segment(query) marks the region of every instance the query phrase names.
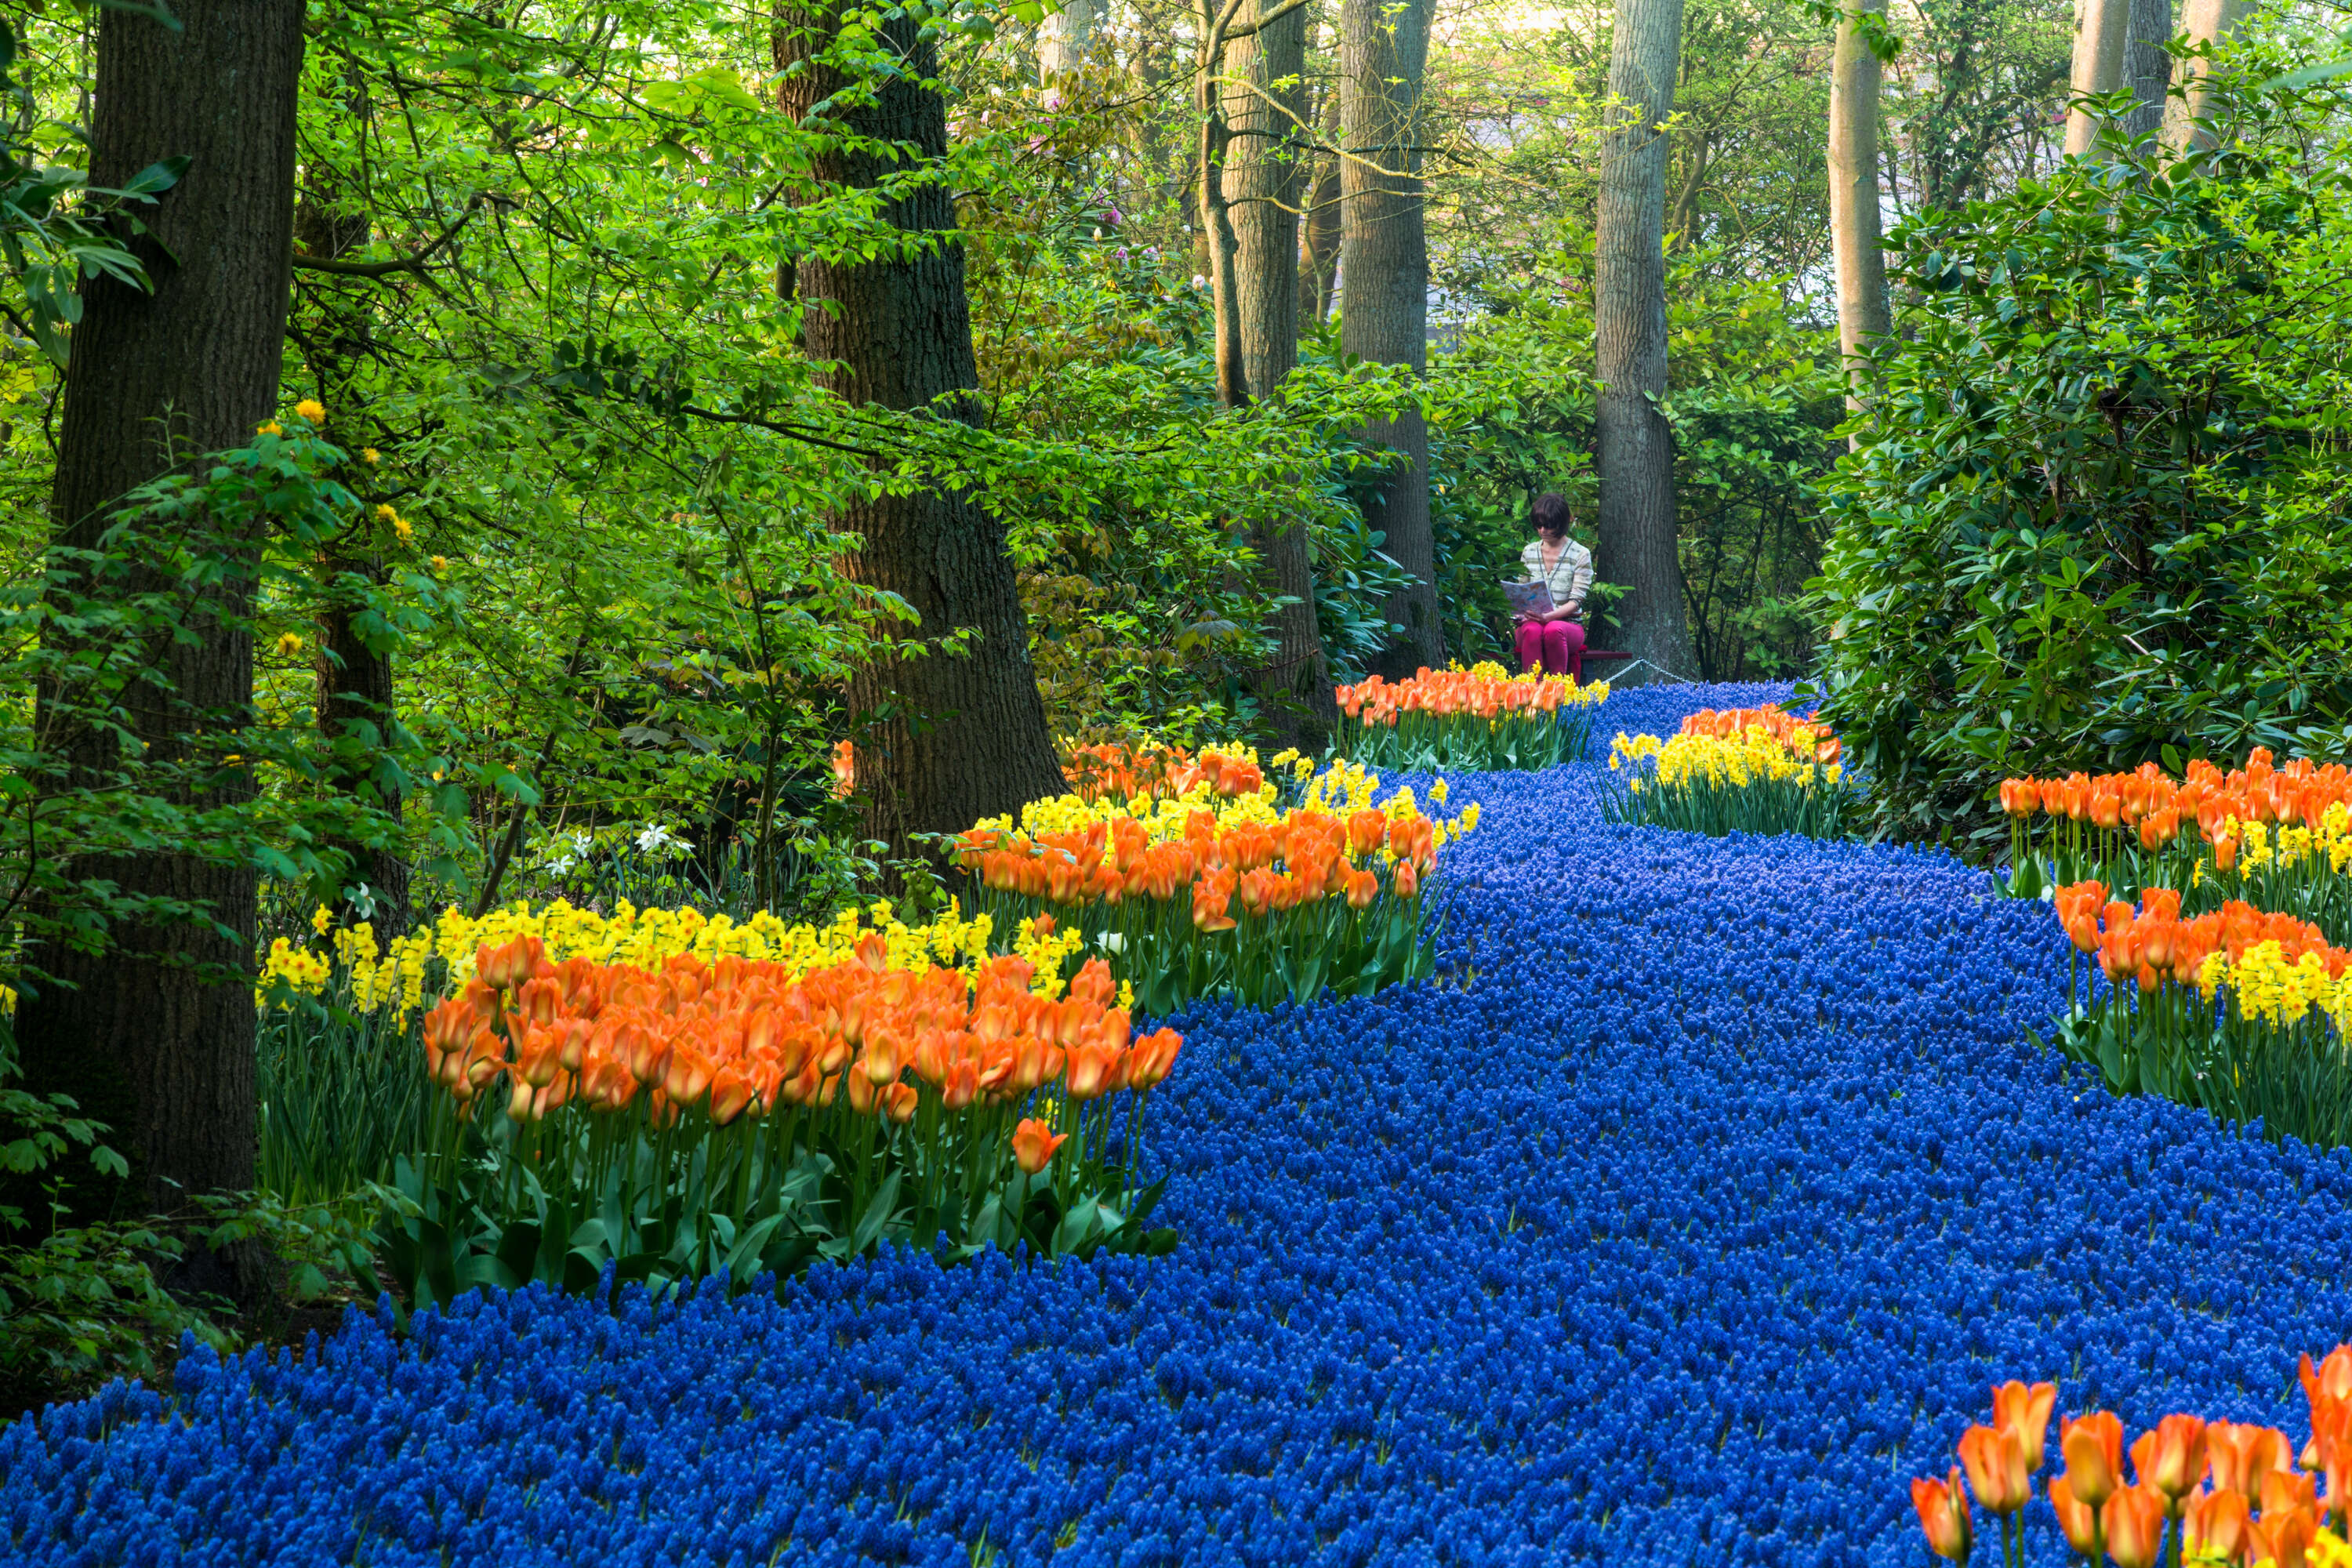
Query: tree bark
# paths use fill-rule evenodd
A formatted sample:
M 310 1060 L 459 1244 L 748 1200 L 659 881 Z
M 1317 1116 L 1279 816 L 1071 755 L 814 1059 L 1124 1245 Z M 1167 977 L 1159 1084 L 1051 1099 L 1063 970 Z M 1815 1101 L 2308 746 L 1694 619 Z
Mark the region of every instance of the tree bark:
M 297 94 L 304 47 L 302 0 L 177 0 L 178 32 L 143 16 L 109 10 L 100 19 L 90 174 L 96 185 L 120 185 L 157 159 L 185 154 L 188 171 L 145 216 L 149 235 L 132 241 L 154 284 L 151 294 L 103 278 L 85 279 L 66 384 L 50 507 L 55 538 L 64 546 L 91 547 L 130 489 L 248 439 L 277 404 L 290 272 Z M 229 935 L 190 923 L 118 930 L 119 951 L 93 956 L 48 950 L 38 960 L 58 980 L 26 997 L 16 1022 L 21 1061 L 33 1088 L 72 1094 L 134 1160 L 134 1180 L 121 1199 L 141 1207 L 178 1208 L 185 1194 L 250 1187 L 256 1168 L 255 1003 L 250 984 L 257 920 L 257 871 L 170 851 L 70 868 L 74 878 L 110 878 L 129 892 L 192 900 L 207 906 Z M 231 542 L 247 571 L 232 570 L 210 617 L 157 658 L 169 689 L 143 698 L 130 725 L 161 756 L 192 723 L 235 722 L 251 710 L 253 653 L 246 620 L 261 541 L 257 533 Z M 254 1281 L 199 1251 L 181 1277 L 200 1288 L 243 1295 Z M 188 804 L 234 803 L 226 795 Z
M 2168 101 L 2173 60 L 2165 47 L 2173 34 L 2174 15 L 2172 0 L 2131 0 L 2122 79 L 2131 87 L 2137 103 L 2124 123 L 2124 132 L 2129 139 L 2157 132 L 2162 125 Z
M 1691 664 L 1679 556 L 1672 429 L 1657 405 L 1667 390 L 1667 342 L 1662 227 L 1667 137 L 1661 128 L 1670 117 L 1680 39 L 1682 0 L 1616 0 L 1608 85 L 1610 121 L 1602 146 L 1596 221 L 1595 302 L 1599 392 L 1595 418 L 1599 499 L 1599 575 L 1627 589 L 1618 611 L 1628 651 L 1663 669 L 1682 674 Z
M 1047 83 L 1082 69 L 1092 52 L 1100 18 L 1100 0 L 1068 0 L 1045 16 L 1040 26 L 1037 54 L 1040 80 Z
M 1320 323 L 1328 320 L 1336 281 L 1340 233 L 1341 167 L 1338 155 L 1328 152 L 1316 158 L 1307 202 L 1302 218 L 1302 254 L 1299 284 L 1299 310 L 1302 321 Z M 1318 121 L 1321 139 L 1328 147 L 1339 144 L 1340 93 L 1335 82 L 1324 90 Z
M 1422 100 L 1433 0 L 1343 0 L 1340 16 L 1340 90 L 1344 148 L 1340 256 L 1343 351 L 1367 362 L 1410 365 L 1416 377 L 1425 373 L 1428 264 L 1421 170 L 1423 127 Z M 1444 643 L 1434 584 L 1434 544 L 1430 514 L 1427 435 L 1423 416 L 1416 410 L 1366 426 L 1367 439 L 1405 455 L 1405 465 L 1382 476 L 1381 492 L 1365 509 L 1369 525 L 1385 533 L 1385 550 L 1409 574 L 1409 583 L 1386 602 L 1386 615 L 1403 629 L 1378 663 L 1392 679 L 1445 662 Z
M 2209 121 L 2215 110 L 2210 86 L 2211 63 L 2206 59 L 2193 58 L 2184 62 L 2185 89 L 2183 98 L 2168 105 L 2165 141 L 2176 150 L 2210 149 L 2216 143 Z M 2245 0 L 2185 0 L 2180 25 L 2190 44 L 2210 48 L 2232 37 L 2245 11 Z
M 854 581 L 902 596 L 919 619 L 896 631 L 931 645 L 925 657 L 877 658 L 853 677 L 847 695 L 857 742 L 856 782 L 874 834 L 900 857 L 915 854 L 911 835 L 955 832 L 1063 787 L 1032 666 L 1015 574 L 1000 526 L 968 492 L 929 489 L 857 502 L 839 514 L 838 526 L 862 539 L 846 563 Z M 977 381 L 961 247 L 946 237 L 955 222 L 948 186 L 929 181 L 883 207 L 887 220 L 903 232 L 935 237 L 909 258 L 850 264 L 803 258 L 796 274 L 808 354 L 827 367 L 818 382 L 845 402 L 903 411 L 935 407 L 948 417 L 975 422 Z M 874 87 L 871 102 L 832 103 L 822 115 L 854 134 L 907 147 L 934 168 L 947 157 L 946 104 L 936 89 L 938 47 L 914 18 L 883 20 L 879 33 L 902 68 Z M 774 42 L 782 108 L 802 124 L 853 82 L 825 58 L 838 12 L 782 5 Z M 823 189 L 869 188 L 898 166 L 891 157 L 832 146 L 813 156 L 810 176 Z M 959 631 L 972 634 L 967 653 L 944 653 L 938 644 Z
M 1297 362 L 1299 288 L 1299 213 L 1312 144 L 1304 128 L 1307 12 L 1299 8 L 1228 46 L 1224 75 L 1235 84 L 1225 92 L 1224 111 L 1230 132 L 1225 173 L 1236 247 L 1232 274 L 1242 380 L 1250 401 L 1277 400 Z M 1309 541 L 1303 519 L 1253 528 L 1252 543 L 1261 559 L 1263 584 L 1271 595 L 1294 601 L 1274 612 L 1274 655 L 1252 680 L 1268 723 L 1284 743 L 1314 754 L 1328 743 L 1338 712 L 1316 615 Z M 1261 0 L 1246 14 L 1255 19 L 1272 8 L 1276 0 Z
M 2080 104 L 2082 97 L 2115 92 L 2122 83 L 2134 0 L 2079 0 L 2074 39 L 2064 150 L 2067 156 L 2088 156 L 2095 149 L 2099 134 L 2098 123 Z
M 1889 331 L 1890 313 L 1882 247 L 1878 128 L 1881 61 L 1865 41 L 1860 16 L 1864 13 L 1884 16 L 1885 0 L 1855 0 L 1854 9 L 1841 12 L 1836 35 L 1829 105 L 1828 159 L 1832 236 L 1837 289 L 1839 331 L 1848 410 L 1858 412 L 1864 405 L 1867 346 Z

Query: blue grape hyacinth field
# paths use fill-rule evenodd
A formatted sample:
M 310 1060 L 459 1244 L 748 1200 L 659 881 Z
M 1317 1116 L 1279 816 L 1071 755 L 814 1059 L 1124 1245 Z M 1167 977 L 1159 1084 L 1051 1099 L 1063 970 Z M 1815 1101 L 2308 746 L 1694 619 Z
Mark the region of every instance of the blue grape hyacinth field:
M 730 1301 L 717 1285 L 679 1304 L 520 1293 L 420 1317 L 410 1337 L 365 1314 L 299 1357 L 187 1355 L 171 1397 L 122 1386 L 0 1430 L 0 1561 L 32 1563 L 762 1563 L 1066 1564 L 1921 1564 L 1908 1479 L 1942 1471 L 1999 1379 L 2055 1380 L 2063 1409 L 2110 1405 L 2136 1430 L 2171 1408 L 2285 1422 L 2299 1405 L 2294 1358 L 2352 1336 L 2352 1163 L 2267 1142 L 2155 1098 L 2119 1100 L 2021 1039 L 2064 1004 L 2066 941 L 2043 906 L 1990 898 L 1985 875 L 1938 853 L 1800 839 L 1709 838 L 1602 822 L 1606 771 L 1592 763 L 1531 774 L 1455 775 L 1451 798 L 1482 804 L 1480 829 L 1448 851 L 1441 980 L 1271 1014 L 1203 1005 L 1177 1020 L 1189 1043 L 1160 1100 L 1174 1254 L 1038 1267 L 1001 1258 L 950 1269 L 903 1253 Z M 1669 732 L 1685 710 L 1771 700 L 1775 689 L 1622 692 L 1601 709 L 1596 751 L 1618 730 Z

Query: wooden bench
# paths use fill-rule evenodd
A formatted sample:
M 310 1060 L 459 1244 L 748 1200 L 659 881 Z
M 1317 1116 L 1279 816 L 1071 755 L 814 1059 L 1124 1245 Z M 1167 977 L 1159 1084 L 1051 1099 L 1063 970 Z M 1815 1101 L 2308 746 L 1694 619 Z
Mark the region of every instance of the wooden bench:
M 1570 655 L 1570 677 L 1580 684 L 1584 681 L 1583 664 L 1589 660 L 1608 662 L 1633 660 L 1635 657 L 1632 652 L 1589 647 L 1585 647 Z

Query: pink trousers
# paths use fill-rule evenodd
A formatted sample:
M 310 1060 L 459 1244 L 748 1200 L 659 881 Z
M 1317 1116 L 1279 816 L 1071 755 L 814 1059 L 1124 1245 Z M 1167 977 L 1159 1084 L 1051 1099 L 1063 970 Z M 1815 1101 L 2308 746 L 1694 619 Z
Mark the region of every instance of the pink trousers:
M 1533 674 L 1538 668 L 1549 674 L 1573 674 L 1585 644 L 1584 628 L 1572 621 L 1525 622 L 1519 624 L 1517 636 L 1517 649 L 1523 669 Z

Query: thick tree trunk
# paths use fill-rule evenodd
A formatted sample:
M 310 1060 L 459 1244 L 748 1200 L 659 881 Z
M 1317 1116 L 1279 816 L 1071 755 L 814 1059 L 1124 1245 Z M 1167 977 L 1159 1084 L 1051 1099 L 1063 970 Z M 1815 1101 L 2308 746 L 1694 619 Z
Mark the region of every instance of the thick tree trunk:
M 1037 52 L 1040 80 L 1048 82 L 1083 68 L 1094 48 L 1100 18 L 1101 0 L 1067 0 L 1047 15 L 1040 25 Z
M 1422 99 L 1433 0 L 1343 0 L 1340 16 L 1340 83 L 1343 142 L 1341 244 L 1342 348 L 1366 361 L 1410 365 L 1417 376 L 1425 371 L 1428 262 L 1421 164 L 1423 127 Z M 1445 662 L 1444 644 L 1434 585 L 1435 565 L 1430 508 L 1426 428 L 1422 416 L 1416 411 L 1367 427 L 1367 438 L 1405 455 L 1407 464 L 1382 476 L 1381 495 L 1366 507 L 1368 522 L 1385 534 L 1385 548 L 1412 579 L 1385 606 L 1388 618 L 1404 629 L 1381 659 L 1381 670 L 1394 678 Z
M 2210 148 L 2216 143 L 2208 121 L 2215 110 L 2210 84 L 2210 68 L 2208 60 L 2192 58 L 2184 63 L 2185 91 L 2182 99 L 2168 104 L 2165 141 L 2175 149 Z M 2244 0 L 2185 0 L 2180 26 L 2191 45 L 2215 46 L 2233 35 L 2245 9 Z
M 2122 83 L 2134 0 L 2079 0 L 2074 47 L 2064 152 L 2069 157 L 2091 154 L 2098 139 L 2099 124 L 2078 102 L 2084 96 L 2115 92 Z
M 901 595 L 920 619 L 895 632 L 934 645 L 927 657 L 877 659 L 853 678 L 847 698 L 859 742 L 856 780 L 876 837 L 908 856 L 912 835 L 955 832 L 1063 787 L 1030 658 L 1017 583 L 1001 528 L 969 493 L 928 489 L 863 501 L 844 510 L 838 525 L 863 539 L 847 563 L 856 581 Z M 847 265 L 804 258 L 797 271 L 808 355 L 829 365 L 820 384 L 848 403 L 901 410 L 937 407 L 955 417 L 972 418 L 977 379 L 961 245 L 939 239 L 910 258 Z M 881 38 L 905 64 L 865 106 L 826 109 L 825 116 L 858 136 L 911 147 L 917 157 L 936 166 L 947 156 L 945 102 L 927 83 L 938 75 L 937 47 L 914 18 L 883 21 Z M 782 109 L 802 122 L 851 83 L 824 58 L 835 13 L 780 7 L 775 47 Z M 924 183 L 883 210 L 899 230 L 941 236 L 954 226 L 950 194 L 944 184 Z M 887 157 L 833 148 L 815 156 L 810 174 L 826 189 L 869 188 L 898 166 Z M 968 631 L 968 652 L 937 651 L 940 639 Z
M 2168 96 L 2173 61 L 2166 47 L 2174 29 L 2173 0 L 2131 0 L 2122 80 L 2132 88 L 2137 104 L 2124 124 L 2125 135 L 2134 138 L 2157 132 L 2163 123 Z
M 1859 17 L 1864 12 L 1884 16 L 1885 0 L 1857 0 L 1853 8 L 1841 13 L 1836 37 L 1829 106 L 1828 157 L 1830 207 L 1837 291 L 1839 331 L 1849 410 L 1859 411 L 1864 406 L 1867 346 L 1889 331 L 1890 314 L 1882 247 L 1878 129 L 1881 61 L 1865 41 Z
M 1310 140 L 1304 131 L 1306 12 L 1301 8 L 1227 47 L 1224 74 L 1237 85 L 1225 92 L 1224 111 L 1231 132 L 1224 180 L 1236 241 L 1233 282 L 1242 380 L 1250 400 L 1276 400 L 1297 363 L 1299 285 L 1299 204 L 1309 165 Z M 1284 742 L 1313 754 L 1327 743 L 1338 714 L 1316 616 L 1309 542 L 1303 520 L 1286 520 L 1284 525 L 1256 527 L 1251 540 L 1263 563 L 1264 584 L 1273 595 L 1295 600 L 1275 612 L 1273 659 L 1252 680 L 1269 722 Z M 1271 8 L 1275 0 L 1261 0 L 1250 16 Z
M 153 161 L 188 156 L 186 175 L 144 217 L 150 235 L 134 241 L 154 283 L 152 295 L 102 278 L 85 280 L 65 393 L 50 509 L 59 543 L 92 546 L 126 492 L 209 452 L 246 443 L 276 406 L 289 295 L 297 92 L 303 53 L 302 0 L 177 0 L 177 32 L 144 16 L 108 10 L 100 20 L 90 174 L 96 185 L 119 185 Z M 118 930 L 121 951 L 90 957 L 52 949 L 37 957 L 58 979 L 26 999 L 16 1024 L 22 1061 L 32 1086 L 72 1094 L 136 1162 L 127 1205 L 177 1208 L 186 1194 L 251 1186 L 256 1158 L 254 960 L 257 873 L 164 850 L 126 860 L 72 867 L 76 878 L 111 878 L 128 892 L 185 899 L 206 906 L 228 935 L 191 924 Z M 232 574 L 213 619 L 159 657 L 170 690 L 148 698 L 131 725 L 163 755 L 186 728 L 251 710 L 250 572 Z M 241 1293 L 249 1284 L 198 1253 L 186 1272 L 192 1284 Z M 257 536 L 232 541 L 251 561 L 262 543 Z
M 1667 344 L 1662 230 L 1667 138 L 1660 127 L 1670 118 L 1680 38 L 1682 0 L 1617 0 L 1608 81 L 1611 123 L 1603 142 L 1596 224 L 1596 329 L 1599 379 L 1604 384 L 1595 404 L 1601 578 L 1626 587 L 1618 610 L 1627 647 L 1638 658 L 1679 675 L 1692 667 L 1678 547 L 1672 430 L 1655 403 L 1667 390 Z

